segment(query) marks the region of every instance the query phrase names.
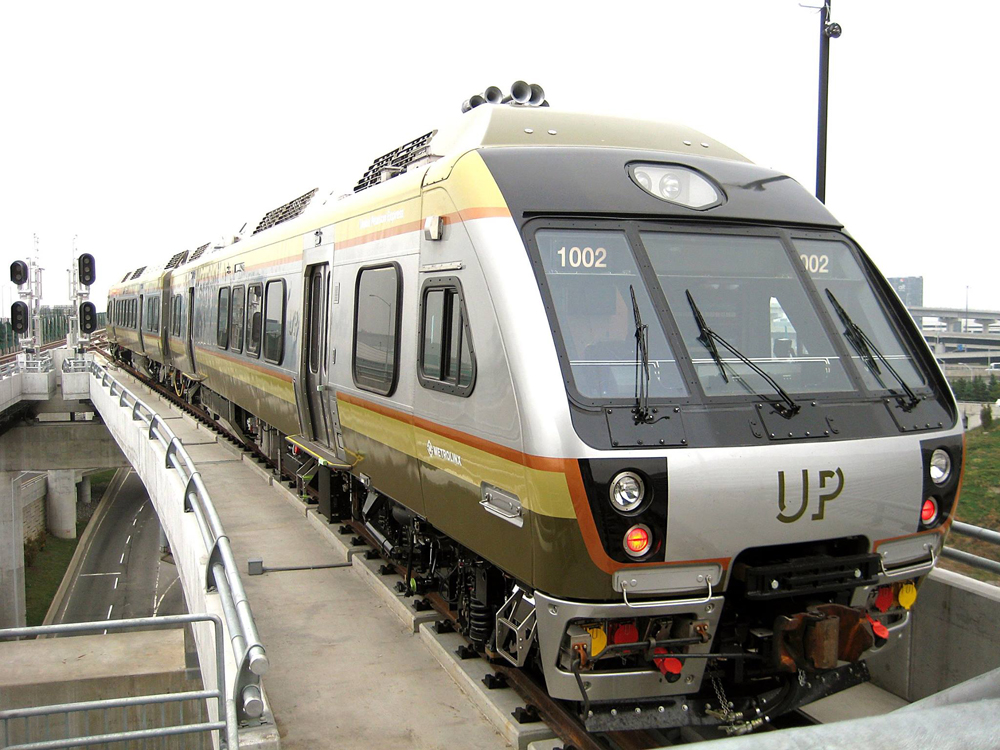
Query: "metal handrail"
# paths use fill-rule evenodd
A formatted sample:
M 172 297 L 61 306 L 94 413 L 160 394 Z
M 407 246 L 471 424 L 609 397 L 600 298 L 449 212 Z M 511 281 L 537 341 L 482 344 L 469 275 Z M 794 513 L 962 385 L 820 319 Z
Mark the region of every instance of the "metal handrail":
M 27 358 L 21 365 L 22 372 L 29 373 L 46 373 L 52 371 L 54 367 L 51 355 L 47 352 L 43 352 L 31 358 Z
M 984 571 L 1000 574 L 1000 562 L 949 547 L 944 547 L 941 552 L 942 557 L 956 561 Z M 973 538 L 1000 546 L 1000 532 L 957 521 L 952 524 L 952 531 L 960 535 Z
M 0 366 L 0 381 L 19 372 L 19 365 L 16 361 L 1 365 Z
M 222 689 L 225 668 L 222 620 L 215 614 L 202 613 L 92 622 L 0 629 L 0 640 L 51 635 L 70 635 L 92 632 L 125 631 L 137 629 L 158 630 L 199 622 L 211 622 L 214 632 L 216 689 L 74 702 L 61 704 L 0 710 L 0 721 L 4 729 L 4 738 L 10 720 L 79 712 L 193 700 L 216 700 L 218 720 L 189 725 L 182 725 L 61 739 L 11 746 L 10 750 L 47 750 L 51 748 L 85 747 L 91 745 L 211 731 L 225 731 L 225 747 L 229 750 L 238 748 L 237 717 L 231 707 L 234 699 L 226 697 Z
M 63 361 L 61 369 L 63 373 L 82 373 L 88 371 L 88 360 L 84 358 L 68 358 Z
M 133 420 L 142 423 L 149 438 L 156 440 L 164 450 L 166 467 L 176 469 L 185 485 L 183 502 L 185 511 L 194 514 L 206 548 L 210 550 L 207 572 L 206 589 L 218 591 L 231 640 L 231 645 L 238 670 L 232 695 L 241 697 L 236 704 L 240 720 L 260 717 L 263 707 L 258 678 L 266 673 L 269 664 L 227 535 L 201 476 L 186 450 L 166 421 L 114 378 L 105 367 L 89 360 L 88 369 L 113 398 L 117 396 L 120 407 L 130 409 Z

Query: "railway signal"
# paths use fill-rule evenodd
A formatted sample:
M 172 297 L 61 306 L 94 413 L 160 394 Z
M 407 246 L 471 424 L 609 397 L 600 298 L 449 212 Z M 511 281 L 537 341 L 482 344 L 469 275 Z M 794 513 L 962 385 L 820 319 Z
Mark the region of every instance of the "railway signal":
M 20 286 L 28 282 L 29 274 L 28 264 L 21 260 L 15 260 L 10 267 L 10 279 L 15 285 Z
M 89 301 L 85 301 L 80 305 L 79 310 L 80 329 L 82 333 L 89 334 L 94 332 L 97 328 L 97 312 L 94 303 Z
M 13 330 L 17 333 L 22 335 L 27 333 L 29 328 L 29 309 L 26 303 L 22 301 L 17 301 L 12 304 L 11 309 L 11 323 Z
M 92 285 L 96 279 L 96 266 L 94 256 L 88 253 L 82 253 L 78 259 L 78 273 L 80 283 L 88 287 Z

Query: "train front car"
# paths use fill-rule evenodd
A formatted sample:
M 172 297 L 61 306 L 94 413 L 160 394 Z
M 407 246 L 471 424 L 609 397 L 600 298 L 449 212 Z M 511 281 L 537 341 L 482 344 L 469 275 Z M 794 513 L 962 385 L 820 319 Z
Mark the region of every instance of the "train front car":
M 910 317 L 874 266 L 826 209 L 791 178 L 751 164 L 700 134 L 662 128 L 649 137 L 658 150 L 635 147 L 644 125 L 540 110 L 509 125 L 513 114 L 497 111 L 509 131 L 524 129 L 526 146 L 512 146 L 509 133 L 464 159 L 482 159 L 484 182 L 494 182 L 514 221 L 473 222 L 469 229 L 480 257 L 497 254 L 490 292 L 502 326 L 521 416 L 526 464 L 561 479 L 532 489 L 532 588 L 515 590 L 497 615 L 496 648 L 515 664 L 527 661 L 527 643 L 535 639 L 547 689 L 553 697 L 580 702 L 589 730 L 716 723 L 735 733 L 868 678 L 863 658 L 904 629 L 921 580 L 932 568 L 955 510 L 964 446 L 953 397 Z M 529 131 L 566 145 L 533 144 Z

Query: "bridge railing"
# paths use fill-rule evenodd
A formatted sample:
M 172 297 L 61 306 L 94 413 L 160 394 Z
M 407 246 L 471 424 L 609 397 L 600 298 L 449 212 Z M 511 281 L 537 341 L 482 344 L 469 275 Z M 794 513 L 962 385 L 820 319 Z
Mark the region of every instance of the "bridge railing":
M 221 688 L 82 701 L 42 706 L 0 709 L 0 747 L 9 750 L 41 750 L 108 745 L 114 743 L 146 743 L 154 739 L 185 736 L 190 738 L 211 736 L 217 746 L 232 750 L 238 747 L 237 718 Z M 223 627 L 219 617 L 212 614 L 179 615 L 5 629 L 0 630 L 0 640 L 37 637 L 42 635 L 69 636 L 91 633 L 167 629 L 198 622 L 211 623 L 214 633 L 215 663 L 211 665 L 217 676 L 214 685 L 224 685 Z M 217 706 L 217 720 L 201 721 L 201 711 L 195 713 L 196 721 L 184 723 L 183 703 L 213 701 Z M 168 721 L 168 705 L 178 705 L 177 721 Z M 95 725 L 104 727 L 97 735 L 88 730 Z M 141 728 L 129 729 L 130 723 Z M 117 731 L 109 731 L 109 727 L 117 727 Z M 193 746 L 185 740 L 184 747 Z M 176 712 L 169 712 L 172 720 Z
M 962 563 L 978 569 L 1000 575 L 1000 562 L 950 547 L 945 546 L 941 553 L 942 557 Z M 952 531 L 960 535 L 980 540 L 1000 547 L 1000 532 L 957 521 L 952 523 Z
M 206 548 L 209 552 L 205 583 L 206 590 L 218 592 L 237 670 L 231 694 L 240 723 L 260 717 L 264 709 L 259 678 L 267 671 L 268 661 L 227 535 L 201 476 L 184 447 L 165 420 L 113 377 L 105 367 L 93 361 L 82 364 L 121 407 L 130 410 L 132 420 L 141 424 L 148 438 L 157 441 L 164 451 L 167 468 L 176 470 L 185 487 L 183 499 L 184 511 L 194 515 Z M 78 367 L 75 361 L 70 367 Z

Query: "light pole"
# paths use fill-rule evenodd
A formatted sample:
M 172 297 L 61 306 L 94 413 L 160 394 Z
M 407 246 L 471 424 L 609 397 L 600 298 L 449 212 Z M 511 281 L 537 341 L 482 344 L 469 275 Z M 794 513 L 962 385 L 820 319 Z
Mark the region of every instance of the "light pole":
M 828 102 L 829 83 L 830 40 L 842 36 L 842 27 L 838 24 L 829 21 L 832 0 L 824 0 L 820 15 L 819 101 L 818 106 L 816 192 L 817 199 L 825 203 Z

